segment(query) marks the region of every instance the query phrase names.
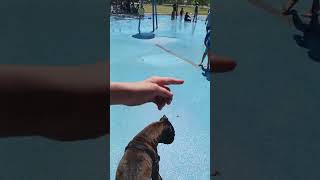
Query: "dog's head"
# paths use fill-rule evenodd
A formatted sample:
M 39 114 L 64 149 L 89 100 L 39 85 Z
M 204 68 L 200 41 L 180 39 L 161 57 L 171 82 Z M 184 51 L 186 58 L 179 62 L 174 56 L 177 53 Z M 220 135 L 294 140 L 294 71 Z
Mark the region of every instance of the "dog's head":
M 159 143 L 170 144 L 174 141 L 175 133 L 174 127 L 172 125 L 166 116 L 165 115 L 160 119 L 160 123 L 164 124 L 163 125 L 163 127 L 159 142 Z

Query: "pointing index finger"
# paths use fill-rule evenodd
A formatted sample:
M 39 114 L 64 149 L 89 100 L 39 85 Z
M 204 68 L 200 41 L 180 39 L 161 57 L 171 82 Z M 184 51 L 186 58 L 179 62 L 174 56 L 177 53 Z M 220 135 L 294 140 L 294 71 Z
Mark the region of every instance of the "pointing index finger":
M 177 78 L 165 77 L 156 77 L 152 79 L 153 82 L 158 84 L 162 86 L 165 85 L 176 85 L 183 84 L 184 82 L 184 80 L 176 79 Z

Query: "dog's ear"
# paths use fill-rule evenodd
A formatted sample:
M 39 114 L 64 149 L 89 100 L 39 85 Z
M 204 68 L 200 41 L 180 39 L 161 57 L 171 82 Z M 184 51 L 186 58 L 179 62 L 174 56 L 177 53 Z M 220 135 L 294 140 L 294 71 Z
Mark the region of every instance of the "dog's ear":
M 159 120 L 162 121 L 168 121 L 168 119 L 165 115 Z
M 167 117 L 164 115 L 160 120 L 160 121 L 163 125 L 164 129 L 163 127 L 159 143 L 170 144 L 174 141 L 175 132 L 174 128 Z

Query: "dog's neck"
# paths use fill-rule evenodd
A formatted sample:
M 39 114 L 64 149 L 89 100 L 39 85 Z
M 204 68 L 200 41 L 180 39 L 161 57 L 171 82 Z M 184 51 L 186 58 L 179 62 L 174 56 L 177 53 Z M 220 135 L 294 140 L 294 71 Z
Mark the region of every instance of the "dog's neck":
M 139 133 L 134 137 L 132 141 L 133 141 L 136 143 L 141 143 L 146 144 L 151 147 L 152 147 L 153 150 L 157 152 L 157 147 L 161 137 L 162 131 L 164 127 L 162 125 L 158 125 L 161 127 L 154 127 L 159 124 L 151 124 L 145 128 Z

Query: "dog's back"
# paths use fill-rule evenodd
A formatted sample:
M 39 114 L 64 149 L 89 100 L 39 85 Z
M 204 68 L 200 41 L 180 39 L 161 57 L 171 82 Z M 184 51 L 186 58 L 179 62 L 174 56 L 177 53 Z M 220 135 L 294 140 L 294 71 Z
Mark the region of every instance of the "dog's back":
M 174 129 L 172 125 L 168 120 L 166 116 L 163 116 L 159 121 L 152 123 L 146 127 L 134 137 L 132 141 L 128 145 L 122 158 L 118 166 L 116 174 L 116 180 L 151 180 L 151 176 L 153 180 L 160 180 L 162 179 L 159 173 L 159 162 L 160 158 L 157 152 L 157 147 L 158 143 L 170 144 L 173 142 L 175 134 Z
M 116 180 L 150 180 L 152 169 L 152 159 L 148 156 L 142 151 L 133 149 L 128 149 L 125 153 L 120 162 L 116 173 Z

